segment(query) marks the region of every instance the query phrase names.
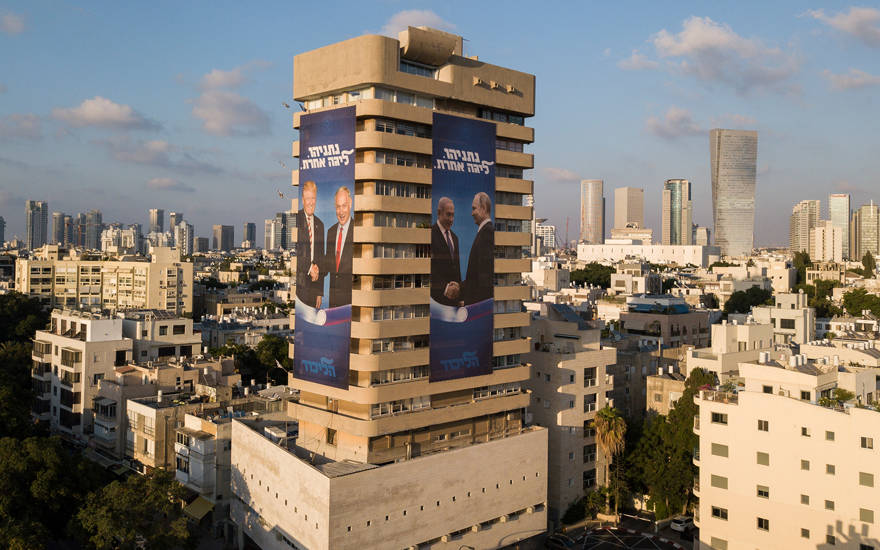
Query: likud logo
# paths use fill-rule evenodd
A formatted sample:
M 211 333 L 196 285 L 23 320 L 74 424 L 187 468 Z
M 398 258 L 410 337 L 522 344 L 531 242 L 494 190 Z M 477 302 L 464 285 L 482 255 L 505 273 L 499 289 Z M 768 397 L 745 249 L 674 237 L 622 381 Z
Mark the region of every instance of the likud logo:
M 440 363 L 446 371 L 474 368 L 479 368 L 480 364 L 476 352 L 464 352 L 460 358 L 454 358 L 440 361 Z
M 301 362 L 302 367 L 309 373 L 335 377 L 336 375 L 333 358 L 321 357 L 319 361 L 303 360 Z

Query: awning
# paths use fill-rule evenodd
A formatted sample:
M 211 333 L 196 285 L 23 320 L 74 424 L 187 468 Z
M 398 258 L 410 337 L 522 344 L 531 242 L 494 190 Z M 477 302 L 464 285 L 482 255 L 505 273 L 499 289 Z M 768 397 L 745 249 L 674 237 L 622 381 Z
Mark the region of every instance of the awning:
M 200 496 L 185 507 L 183 511 L 187 516 L 198 522 L 202 520 L 208 513 L 212 511 L 214 504 Z

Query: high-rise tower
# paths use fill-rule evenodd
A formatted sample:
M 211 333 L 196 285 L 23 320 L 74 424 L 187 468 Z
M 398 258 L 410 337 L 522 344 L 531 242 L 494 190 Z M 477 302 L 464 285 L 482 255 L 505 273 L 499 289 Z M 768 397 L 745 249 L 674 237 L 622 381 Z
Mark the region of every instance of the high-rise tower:
M 149 233 L 160 233 L 164 232 L 164 209 L 149 209 Z
M 621 187 L 614 190 L 614 229 L 624 229 L 628 227 L 635 227 L 644 228 L 644 189 L 631 187 Z
M 600 178 L 592 180 L 582 180 L 580 184 L 580 205 L 581 209 L 580 224 L 580 241 L 589 244 L 604 244 L 605 213 L 604 182 Z
M 714 240 L 723 255 L 738 256 L 750 254 L 754 246 L 754 231 L 757 143 L 757 131 L 713 129 L 710 132 L 710 157 L 714 229 Z
M 31 250 L 35 249 L 40 247 L 48 242 L 48 203 L 44 201 L 27 200 L 25 205 L 26 223 L 26 235 L 25 248 Z
M 662 226 L 661 237 L 661 245 L 693 245 L 691 185 L 688 179 L 670 179 L 665 182 L 662 194 L 661 219 Z
M 790 250 L 793 254 L 799 252 L 805 252 L 809 253 L 813 249 L 812 236 L 812 229 L 818 225 L 821 211 L 821 204 L 819 200 L 803 200 L 793 207 L 790 219 Z
M 850 246 L 850 231 L 851 209 L 851 198 L 849 194 L 829 194 L 828 203 L 829 218 L 833 226 L 840 229 L 842 236 L 843 257 L 849 260 Z
M 853 213 L 850 232 L 851 242 L 850 250 L 852 260 L 859 261 L 869 252 L 876 258 L 880 255 L 880 208 L 871 200 L 869 204 L 863 205 Z

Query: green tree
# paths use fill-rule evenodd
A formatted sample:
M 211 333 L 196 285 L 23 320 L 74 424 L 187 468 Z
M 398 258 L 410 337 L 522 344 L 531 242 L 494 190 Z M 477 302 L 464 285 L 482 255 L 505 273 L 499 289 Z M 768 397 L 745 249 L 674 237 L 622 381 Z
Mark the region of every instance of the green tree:
M 813 266 L 808 252 L 801 251 L 794 254 L 793 265 L 797 269 L 796 284 L 803 284 L 806 280 L 806 268 Z
M 572 271 L 570 274 L 570 281 L 578 285 L 592 285 L 604 288 L 609 288 L 611 274 L 615 271 L 613 267 L 607 266 L 594 262 L 586 265 L 583 269 Z
M 875 278 L 876 263 L 874 258 L 870 251 L 867 251 L 863 257 L 861 261 L 863 265 L 863 276 L 867 278 Z
M 276 335 L 266 334 L 256 347 L 256 355 L 261 364 L 266 368 L 269 376 L 275 384 L 287 384 L 287 373 L 283 369 L 291 369 L 291 361 L 288 355 L 289 345 L 286 339 Z M 282 369 L 278 369 L 278 364 L 282 365 Z
M 843 299 L 843 304 L 846 311 L 853 316 L 861 316 L 863 311 L 868 310 L 875 315 L 880 315 L 880 297 L 869 294 L 864 288 L 858 288 L 844 294 Z
M 90 490 L 100 486 L 106 478 L 106 471 L 64 449 L 58 437 L 31 437 L 24 439 L 5 437 L 0 440 L 0 548 L 45 549 L 49 542 L 63 538 L 71 518 Z
M 757 286 L 753 286 L 745 291 L 735 291 L 725 303 L 724 309 L 724 313 L 747 313 L 751 311 L 752 307 L 764 304 L 772 299 L 772 292 L 761 288 Z
M 18 342 L 5 342 L 0 345 L 0 434 L 20 438 L 35 434 L 35 427 L 31 418 L 31 410 L 34 398 L 31 379 L 31 345 Z
M 605 487 L 611 487 L 610 470 L 615 457 L 623 451 L 625 444 L 626 422 L 619 414 L 616 409 L 607 406 L 597 412 L 594 422 L 596 434 L 596 439 L 605 458 Z M 615 493 L 615 515 L 617 512 L 618 502 L 617 493 Z
M 174 480 L 173 474 L 163 469 L 157 469 L 147 476 L 131 475 L 123 482 L 115 481 L 98 491 L 89 494 L 83 507 L 78 511 L 76 518 L 91 545 L 100 550 L 140 548 L 142 545 L 151 550 L 169 550 L 182 547 L 195 547 L 195 538 L 190 532 L 181 506 L 185 493 L 184 488 Z

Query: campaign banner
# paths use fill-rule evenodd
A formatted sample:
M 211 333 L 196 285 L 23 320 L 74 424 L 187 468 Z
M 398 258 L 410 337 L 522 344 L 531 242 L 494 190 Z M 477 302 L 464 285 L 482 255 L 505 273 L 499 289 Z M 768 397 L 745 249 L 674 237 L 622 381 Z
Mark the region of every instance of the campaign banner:
M 355 106 L 305 115 L 300 118 L 299 209 L 296 215 L 297 238 L 296 249 L 297 266 L 296 277 L 294 352 L 294 377 L 343 389 L 348 388 L 352 285 L 353 279 L 353 238 L 355 154 Z
M 432 213 L 430 328 L 430 381 L 440 381 L 492 373 L 494 286 L 494 208 L 496 127 L 494 123 L 442 114 L 434 112 L 433 119 Z

